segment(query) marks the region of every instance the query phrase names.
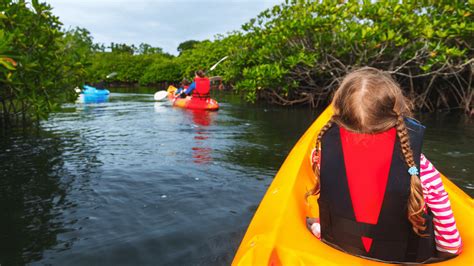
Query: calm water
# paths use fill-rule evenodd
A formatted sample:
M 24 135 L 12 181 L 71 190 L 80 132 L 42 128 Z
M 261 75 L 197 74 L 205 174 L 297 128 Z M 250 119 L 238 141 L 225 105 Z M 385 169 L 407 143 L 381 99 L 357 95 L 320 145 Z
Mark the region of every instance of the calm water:
M 233 103 L 232 98 L 222 97 L 222 109 L 216 113 L 198 112 L 172 108 L 168 103 L 154 103 L 151 94 L 113 93 L 107 101 L 96 103 L 79 103 L 66 105 L 63 111 L 53 115 L 37 129 L 0 131 L 0 264 L 105 265 L 141 264 L 152 265 L 222 265 L 229 264 L 251 218 L 273 177 L 289 151 L 318 113 L 305 108 L 289 109 L 250 106 Z M 425 152 L 438 168 L 448 175 L 469 194 L 473 195 L 474 124 L 460 115 L 432 114 L 419 117 L 429 128 L 425 143 Z

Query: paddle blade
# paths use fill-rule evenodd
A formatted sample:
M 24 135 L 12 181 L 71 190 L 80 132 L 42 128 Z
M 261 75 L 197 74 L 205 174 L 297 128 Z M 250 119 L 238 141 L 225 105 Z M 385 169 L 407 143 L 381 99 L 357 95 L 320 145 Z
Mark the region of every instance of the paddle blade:
M 110 74 L 106 76 L 106 78 L 110 78 L 116 76 L 117 74 L 117 72 L 114 72 L 110 73 Z
M 227 56 L 224 57 L 220 60 L 214 65 L 210 68 L 210 71 L 214 70 L 217 66 L 219 64 L 223 61 L 229 57 Z
M 78 87 L 76 87 L 75 86 L 74 91 L 79 94 L 80 93 L 83 91 Z
M 163 90 L 161 91 L 159 91 L 154 94 L 154 100 L 156 101 L 160 101 L 164 99 L 168 96 L 168 92 Z

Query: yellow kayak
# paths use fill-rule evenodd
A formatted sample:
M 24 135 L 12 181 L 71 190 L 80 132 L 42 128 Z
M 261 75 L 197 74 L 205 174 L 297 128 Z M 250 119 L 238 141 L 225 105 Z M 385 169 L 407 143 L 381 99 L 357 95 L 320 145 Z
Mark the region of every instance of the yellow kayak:
M 326 245 L 315 237 L 307 230 L 305 217 L 310 216 L 315 217 L 319 216 L 316 199 L 312 197 L 310 205 L 306 204 L 304 198 L 305 192 L 313 187 L 314 180 L 309 158 L 310 153 L 314 145 L 317 134 L 323 125 L 327 123 L 332 114 L 332 110 L 330 107 L 325 110 L 300 139 L 289 154 L 266 193 L 250 224 L 231 265 L 292 265 L 388 265 L 383 263 L 373 261 L 350 255 Z M 463 243 L 463 250 L 462 254 L 453 259 L 434 264 L 432 265 L 474 265 L 474 239 L 473 212 L 474 202 L 472 198 L 443 176 L 443 181 L 446 191 L 448 192 L 454 214 Z

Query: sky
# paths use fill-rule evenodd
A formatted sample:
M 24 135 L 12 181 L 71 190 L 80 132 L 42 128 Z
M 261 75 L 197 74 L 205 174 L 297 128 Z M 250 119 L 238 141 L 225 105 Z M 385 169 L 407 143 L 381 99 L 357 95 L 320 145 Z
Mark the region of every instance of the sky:
M 284 0 L 170 0 L 81 0 L 43 0 L 53 6 L 53 14 L 58 15 L 65 28 L 80 26 L 89 30 L 95 43 L 103 43 L 108 47 L 111 42 L 133 44 L 147 43 L 155 47 L 161 47 L 164 51 L 174 55 L 178 54 L 176 49 L 180 43 L 189 40 L 198 40 L 213 39 L 216 34 L 224 34 L 231 31 L 240 29 L 241 25 L 255 17 L 262 11 L 284 1 Z

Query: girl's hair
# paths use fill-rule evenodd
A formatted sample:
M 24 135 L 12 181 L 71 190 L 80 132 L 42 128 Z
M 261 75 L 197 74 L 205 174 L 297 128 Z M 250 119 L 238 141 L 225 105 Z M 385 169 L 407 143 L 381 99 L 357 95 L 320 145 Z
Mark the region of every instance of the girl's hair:
M 204 78 L 205 76 L 205 72 L 202 70 L 197 70 L 195 74 L 201 78 Z
M 348 74 L 343 80 L 341 84 L 335 93 L 332 102 L 334 114 L 329 121 L 320 131 L 316 140 L 316 149 L 319 155 L 321 139 L 327 130 L 335 123 L 353 132 L 371 134 L 379 133 L 395 127 L 401 144 L 401 149 L 408 167 L 416 166 L 409 140 L 409 135 L 404 120 L 404 116 L 411 116 L 411 112 L 412 106 L 409 100 L 405 98 L 398 84 L 387 74 L 380 70 L 369 67 L 364 67 Z M 421 231 L 426 229 L 425 220 L 422 216 L 425 202 L 424 202 L 420 180 L 417 175 L 411 175 L 410 194 L 408 200 L 408 219 L 411 223 L 415 233 L 422 236 Z M 320 190 L 320 172 L 315 162 L 314 169 L 316 180 L 315 186 L 306 193 L 306 197 L 319 194 Z
M 190 83 L 187 79 L 183 79 L 181 83 L 182 86 L 189 86 L 190 84 Z

